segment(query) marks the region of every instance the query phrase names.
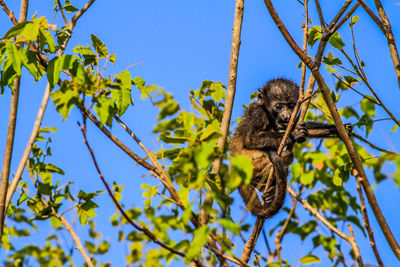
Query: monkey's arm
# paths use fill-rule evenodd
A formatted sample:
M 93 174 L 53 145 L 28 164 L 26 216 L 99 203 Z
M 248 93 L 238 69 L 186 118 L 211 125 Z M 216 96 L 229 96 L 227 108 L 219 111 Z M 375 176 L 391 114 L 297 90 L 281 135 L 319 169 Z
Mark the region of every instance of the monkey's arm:
M 340 138 L 340 136 L 335 125 L 330 125 L 322 123 L 310 122 L 306 121 L 308 122 L 304 122 L 305 127 L 308 129 L 309 137 L 310 138 Z M 346 124 L 346 129 L 349 135 L 351 135 L 352 130 L 352 126 L 350 124 Z

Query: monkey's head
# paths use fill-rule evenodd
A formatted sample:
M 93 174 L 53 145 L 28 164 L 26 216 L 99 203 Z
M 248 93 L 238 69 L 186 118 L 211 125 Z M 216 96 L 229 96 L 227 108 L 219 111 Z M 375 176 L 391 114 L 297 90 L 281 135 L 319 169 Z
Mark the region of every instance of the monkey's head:
M 299 87 L 292 81 L 283 78 L 279 78 L 270 81 L 263 87 L 259 89 L 258 99 L 265 109 L 268 117 L 273 127 L 278 130 L 285 130 L 289 121 L 294 108 L 298 100 L 299 96 Z

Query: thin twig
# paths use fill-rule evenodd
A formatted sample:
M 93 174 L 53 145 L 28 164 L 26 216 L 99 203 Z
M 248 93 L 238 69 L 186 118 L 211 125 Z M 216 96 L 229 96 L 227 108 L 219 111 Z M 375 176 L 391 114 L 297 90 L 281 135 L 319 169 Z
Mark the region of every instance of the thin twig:
M 349 242 L 351 245 L 353 249 L 353 251 L 359 267 L 364 267 L 363 261 L 361 256 L 359 248 L 356 242 L 353 229 L 351 225 L 349 223 L 348 226 L 350 233 L 350 238 Z
M 272 254 L 272 258 L 273 257 L 276 255 L 279 262 L 281 259 L 281 251 L 282 247 L 281 244 L 283 237 L 292 218 L 296 209 L 296 205 L 298 201 L 296 198 L 293 198 L 292 201 L 292 206 L 286 219 L 281 229 L 276 235 L 275 243 L 276 245 L 276 250 L 274 254 Z M 303 184 L 300 188 L 298 195 L 299 196 L 301 195 L 303 188 Z
M 380 267 L 384 266 L 382 260 L 378 251 L 377 248 L 373 232 L 373 230 L 370 224 L 367 212 L 367 210 L 363 194 L 361 188 L 360 183 L 361 182 L 357 180 L 357 184 L 356 188 L 358 192 L 360 200 L 364 226 L 367 231 L 370 242 L 370 245 L 372 249 L 377 260 L 378 264 Z
M 40 199 L 43 204 L 47 209 L 51 210 L 52 214 L 51 215 L 57 218 L 64 226 L 70 234 L 78 250 L 82 255 L 86 263 L 89 267 L 94 267 L 94 266 L 90 258 L 86 252 L 81 242 L 79 237 L 68 222 L 63 216 L 63 214 L 60 214 L 55 211 L 54 207 L 51 206 L 48 201 L 46 201 L 41 195 Z M 34 180 L 33 175 L 30 165 L 28 160 L 26 165 L 28 172 L 28 173 L 37 190 L 35 178 Z M 37 193 L 33 195 L 38 195 L 38 193 Z M 71 208 L 73 208 L 77 205 L 75 205 Z
M 65 24 L 65 26 L 68 26 L 68 20 L 67 20 L 63 10 L 63 8 L 60 1 L 61 0 L 57 0 L 60 12 L 61 12 L 63 20 Z
M 396 75 L 399 86 L 400 88 L 400 61 L 397 47 L 396 46 L 395 39 L 392 30 L 391 24 L 387 16 L 382 4 L 380 0 L 374 0 L 376 8 L 377 8 L 379 16 L 380 16 L 380 20 L 376 20 L 373 16 L 374 12 L 368 12 L 366 8 L 367 13 L 371 16 L 378 26 L 383 32 L 386 38 L 391 56 Z M 367 7 L 366 3 L 363 7 Z M 361 1 L 363 0 L 358 0 Z
M 84 127 L 78 122 L 80 128 L 83 136 L 85 145 L 86 145 L 99 176 L 113 202 L 124 218 L 137 230 L 143 233 L 151 239 L 155 243 L 175 254 L 176 254 L 182 257 L 186 257 L 184 253 L 176 250 L 167 245 L 160 240 L 149 230 L 145 226 L 140 226 L 133 222 L 130 218 L 126 213 L 118 201 L 115 197 L 110 187 L 104 177 L 99 167 L 93 151 L 91 147 L 88 142 L 86 134 L 86 127 Z
M 389 109 L 388 109 L 379 96 L 370 84 L 366 75 L 366 74 L 362 68 L 357 67 L 357 66 L 346 52 L 344 49 L 340 49 L 340 50 L 352 66 L 357 73 L 357 74 L 368 88 L 378 102 L 379 104 L 396 124 L 400 126 L 400 122 Z M 354 36 L 353 38 L 353 45 L 355 50 L 357 51 L 355 43 Z M 357 61 L 360 61 L 359 57 L 358 60 L 356 57 Z M 353 31 L 352 30 L 352 35 L 353 35 Z M 358 54 L 358 53 L 359 52 L 355 53 Z
M 361 136 L 353 132 L 352 131 L 352 136 L 356 137 L 358 139 L 363 142 L 367 144 L 374 149 L 375 149 L 382 152 L 390 154 L 399 155 L 398 153 L 386 150 L 375 145 L 367 140 Z
M 2 8 L 8 16 L 13 23 L 14 25 L 18 24 L 18 22 L 15 17 L 12 11 L 10 11 L 3 0 L 0 0 L 0 4 L 2 7 Z

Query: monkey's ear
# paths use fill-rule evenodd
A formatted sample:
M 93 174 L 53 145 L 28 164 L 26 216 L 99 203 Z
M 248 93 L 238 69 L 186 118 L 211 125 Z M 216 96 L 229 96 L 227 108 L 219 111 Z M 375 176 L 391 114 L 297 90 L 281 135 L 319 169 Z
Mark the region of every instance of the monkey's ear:
M 261 99 L 262 99 L 264 95 L 264 91 L 262 87 L 258 88 L 258 98 Z

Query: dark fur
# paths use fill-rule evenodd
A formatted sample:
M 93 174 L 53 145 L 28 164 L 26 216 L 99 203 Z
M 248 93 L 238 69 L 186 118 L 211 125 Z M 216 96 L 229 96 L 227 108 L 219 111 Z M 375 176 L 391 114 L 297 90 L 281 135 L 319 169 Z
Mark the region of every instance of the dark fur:
M 257 101 L 253 102 L 245 112 L 232 138 L 230 150 L 232 154 L 240 154 L 248 156 L 252 159 L 254 171 L 251 183 L 247 186 L 243 185 L 239 186 L 239 191 L 249 211 L 256 216 L 268 218 L 273 216 L 280 210 L 283 205 L 286 193 L 288 169 L 293 160 L 293 155 L 291 151 L 285 151 L 279 156 L 277 152 L 280 143 L 294 107 L 299 97 L 299 88 L 295 83 L 286 79 L 280 78 L 269 81 L 264 87 L 260 88 Z M 338 137 L 336 126 L 310 122 L 306 122 L 295 126 L 285 143 L 285 147 L 296 142 L 300 143 L 305 141 L 309 137 L 325 138 L 328 137 Z M 272 166 L 274 167 L 274 174 L 272 183 L 267 192 L 263 195 L 264 205 L 262 205 L 257 195 L 256 188 L 263 193 L 267 180 L 268 174 Z

